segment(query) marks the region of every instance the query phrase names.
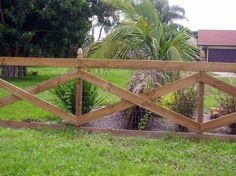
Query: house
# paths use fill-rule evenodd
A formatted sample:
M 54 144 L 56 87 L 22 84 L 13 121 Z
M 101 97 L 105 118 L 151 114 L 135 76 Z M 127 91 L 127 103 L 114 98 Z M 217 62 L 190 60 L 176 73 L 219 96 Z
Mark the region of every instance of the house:
M 203 52 L 202 54 L 205 58 L 205 61 L 210 62 L 236 62 L 236 30 L 199 30 L 198 33 L 198 45 Z

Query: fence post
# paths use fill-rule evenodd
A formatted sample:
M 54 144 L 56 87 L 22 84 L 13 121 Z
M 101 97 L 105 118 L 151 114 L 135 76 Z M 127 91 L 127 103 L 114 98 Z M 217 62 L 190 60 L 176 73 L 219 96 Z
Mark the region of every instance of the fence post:
M 82 115 L 82 110 L 83 94 L 83 80 L 79 79 L 77 82 L 76 86 L 76 90 L 75 105 L 75 115 L 78 116 Z M 83 59 L 83 52 L 82 48 L 79 48 L 77 52 L 77 57 L 78 61 L 79 59 Z M 82 69 L 78 67 L 75 69 L 79 70 Z
M 205 85 L 201 80 L 201 78 L 198 84 L 198 103 L 197 118 L 197 122 L 201 123 L 203 122 L 204 114 L 204 93 Z M 204 76 L 203 75 L 203 72 L 200 72 L 200 77 Z

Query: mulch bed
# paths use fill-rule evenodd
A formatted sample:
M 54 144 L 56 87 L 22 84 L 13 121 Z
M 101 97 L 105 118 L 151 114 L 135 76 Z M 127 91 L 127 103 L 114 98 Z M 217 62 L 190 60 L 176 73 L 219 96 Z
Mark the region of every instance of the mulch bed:
M 122 113 L 114 113 L 114 114 L 106 116 L 106 117 L 99 119 L 93 122 L 88 123 L 82 126 L 87 127 L 94 127 L 108 129 L 126 129 L 126 124 L 127 124 L 126 120 L 127 120 L 123 115 L 122 117 Z M 176 124 L 171 121 L 167 119 L 161 118 L 154 118 L 154 117 L 150 119 L 150 121 L 145 130 L 152 131 L 160 131 L 175 132 L 179 132 L 177 124 Z M 230 132 L 230 130 L 227 125 L 223 127 L 211 131 L 208 133 L 217 134 L 229 134 Z M 204 117 L 204 121 L 206 121 L 210 120 L 209 115 L 210 114 L 205 114 Z

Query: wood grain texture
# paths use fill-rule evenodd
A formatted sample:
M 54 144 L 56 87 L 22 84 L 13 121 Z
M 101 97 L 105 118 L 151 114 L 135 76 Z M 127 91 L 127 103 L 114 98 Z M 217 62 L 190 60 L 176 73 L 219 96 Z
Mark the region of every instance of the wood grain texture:
M 77 67 L 78 63 L 79 62 L 75 59 L 61 58 L 46 58 L 28 57 L 0 57 L 0 66 L 9 66 L 13 65 L 20 66 L 34 66 L 57 67 Z
M 59 67 L 69 67 L 92 68 L 103 68 L 126 69 L 148 69 L 146 70 L 154 69 L 158 70 L 177 71 L 188 71 L 197 72 L 201 71 L 210 72 L 236 72 L 236 63 L 221 63 L 213 62 L 215 63 L 201 62 L 191 62 L 171 61 L 167 61 L 145 60 L 113 60 L 109 59 L 105 60 L 97 59 L 83 59 L 77 60 L 79 59 L 57 58 L 45 58 L 23 57 L 0 57 L 0 66 L 8 65 L 29 66 L 36 66 Z
M 198 84 L 198 101 L 197 116 L 197 120 L 200 124 L 201 123 L 203 122 L 204 112 L 204 99 L 205 85 L 201 80 Z M 201 78 L 199 79 L 203 79 L 202 78 L 203 73 L 200 73 Z
M 201 71 L 210 72 L 236 72 L 236 63 L 219 63 L 199 62 L 192 62 L 172 61 L 167 61 L 147 60 L 99 60 L 101 59 L 95 60 L 85 59 L 79 62 L 80 66 L 80 67 L 85 68 L 85 67 L 90 68 L 104 68 L 125 69 L 141 69 L 148 70 L 153 69 L 157 70 L 178 71 L 186 71 L 197 72 Z
M 75 105 L 76 103 L 75 107 L 76 106 L 75 108 L 76 112 L 75 111 L 76 116 L 78 116 L 82 115 L 82 110 L 83 106 L 82 108 L 83 102 L 83 80 L 79 79 L 78 81 L 77 79 L 76 88 Z M 83 59 L 83 52 L 82 48 L 79 48 L 77 52 L 77 59 L 79 60 Z M 81 68 L 77 67 L 79 68 L 76 68 L 77 71 L 81 70 Z

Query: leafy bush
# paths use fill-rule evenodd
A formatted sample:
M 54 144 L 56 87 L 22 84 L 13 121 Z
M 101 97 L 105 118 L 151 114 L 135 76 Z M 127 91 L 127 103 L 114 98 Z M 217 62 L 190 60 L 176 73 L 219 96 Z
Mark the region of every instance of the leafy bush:
M 70 82 L 60 85 L 53 89 L 52 92 L 58 99 L 62 104 L 65 109 L 70 112 L 74 114 L 75 114 L 75 104 L 76 86 L 76 82 L 78 81 L 70 81 Z M 84 81 L 83 84 L 83 94 L 82 113 L 84 114 L 88 112 L 97 105 L 103 101 L 102 97 L 98 96 L 98 92 L 97 88 L 93 85 L 89 83 Z
M 195 86 L 193 86 L 189 88 L 182 89 L 176 92 L 163 97 L 162 96 L 161 103 L 162 105 L 167 107 L 174 111 L 179 113 L 187 117 L 192 118 L 193 118 L 194 115 L 196 111 L 197 103 L 197 91 Z M 187 131 L 187 128 L 180 125 L 178 125 L 179 130 L 182 131 Z
M 220 107 L 222 110 L 224 115 L 230 114 L 236 112 L 236 97 L 231 96 L 223 92 L 219 91 L 217 92 L 219 93 L 215 94 L 216 101 L 217 100 L 219 103 Z M 236 123 L 234 123 L 229 125 L 231 135 L 232 134 L 236 134 Z

